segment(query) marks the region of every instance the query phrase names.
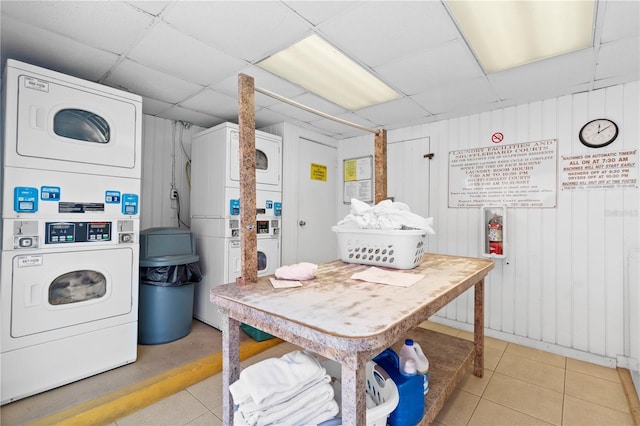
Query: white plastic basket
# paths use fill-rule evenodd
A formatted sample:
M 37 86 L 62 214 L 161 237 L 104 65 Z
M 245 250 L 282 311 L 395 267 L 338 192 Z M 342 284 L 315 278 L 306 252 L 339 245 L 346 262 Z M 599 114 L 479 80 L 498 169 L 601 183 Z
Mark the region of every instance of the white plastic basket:
M 367 399 L 366 422 L 366 426 L 386 426 L 388 417 L 398 405 L 399 401 L 399 393 L 396 385 L 385 370 L 372 361 L 368 361 L 366 365 L 366 391 Z M 323 359 L 321 364 L 332 378 L 331 382 L 334 389 L 334 397 L 341 407 L 341 366 L 339 363 L 329 359 Z M 341 417 L 337 417 L 336 419 L 323 422 L 320 426 L 342 425 Z
M 420 230 L 389 230 L 367 229 L 346 229 L 333 226 L 332 231 L 336 234 L 341 260 L 345 262 L 388 267 L 398 269 L 411 269 L 417 266 L 422 259 L 426 242 L 426 231 Z

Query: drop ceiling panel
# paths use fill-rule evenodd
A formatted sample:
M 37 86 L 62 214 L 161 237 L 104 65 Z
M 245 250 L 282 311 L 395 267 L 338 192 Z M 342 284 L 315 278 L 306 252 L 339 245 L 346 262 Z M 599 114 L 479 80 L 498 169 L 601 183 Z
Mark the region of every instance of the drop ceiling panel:
M 327 36 L 328 41 L 332 42 L 351 56 L 372 67 L 380 65 L 424 51 L 457 38 L 458 33 L 440 2 L 430 1 L 411 2 L 401 1 L 395 2 L 383 1 L 363 2 L 361 6 L 354 8 L 318 27 L 319 31 Z
M 238 105 L 237 97 L 231 97 L 214 91 L 210 89 L 204 89 L 204 90 L 189 98 L 184 101 L 180 102 L 180 106 L 192 110 L 206 114 L 213 115 L 219 117 L 237 117 Z
M 172 3 L 169 1 L 160 1 L 152 0 L 154 1 L 144 0 L 139 1 L 128 1 L 128 3 L 139 9 L 148 13 L 153 16 L 157 16 L 167 7 Z
M 501 99 L 530 99 L 531 95 L 556 92 L 560 94 L 567 94 L 567 88 L 593 81 L 593 49 L 582 49 L 582 50 L 540 61 L 523 66 L 489 75 L 488 78 L 492 86 Z
M 264 127 L 278 123 L 285 122 L 298 126 L 301 126 L 305 124 L 305 122 L 296 119 L 271 110 L 266 108 L 257 109 L 255 118 L 256 122 L 256 128 L 260 128 Z M 233 121 L 237 123 L 237 120 Z
M 358 116 L 363 117 L 372 122 L 376 123 L 376 127 L 386 127 L 394 123 L 405 122 L 412 122 L 417 119 L 421 119 L 430 115 L 430 112 L 421 107 L 413 100 L 406 98 L 402 98 L 379 105 L 370 107 L 357 111 Z
M 172 120 L 186 121 L 204 128 L 209 128 L 229 120 L 227 119 L 185 109 L 179 106 L 173 106 L 169 110 L 157 115 L 160 117 Z
M 636 0 L 628 1 L 610 1 L 606 3 L 605 14 L 601 42 L 607 42 L 623 38 L 632 37 L 638 37 L 640 29 L 640 2 Z
M 143 113 L 150 115 L 158 115 L 168 110 L 172 105 L 172 104 L 147 97 L 143 97 Z
M 126 60 L 118 65 L 106 79 L 105 84 L 113 86 L 127 88 L 135 93 L 173 104 L 190 97 L 202 89 L 202 86 L 197 85 L 163 73 L 144 66 L 130 60 Z
M 3 17 L 0 27 L 0 50 L 3 66 L 7 58 L 18 60 L 97 82 L 115 64 L 118 59 L 117 55 L 91 47 L 85 44 L 40 28 L 28 25 L 9 17 Z
M 314 120 L 318 117 L 317 115 L 300 108 L 293 106 L 283 102 L 278 102 L 267 108 L 272 111 L 301 121 L 308 122 Z
M 291 98 L 297 96 L 305 92 L 301 88 L 276 76 L 265 70 L 256 66 L 249 65 L 231 75 L 222 81 L 211 85 L 214 90 L 232 96 L 237 97 L 238 91 L 238 74 L 244 74 L 254 78 L 254 83 L 255 87 L 265 89 L 284 97 Z M 273 100 L 266 105 L 268 105 L 279 101 Z
M 636 37 L 616 40 L 601 45 L 598 54 L 598 61 L 596 67 L 595 80 L 601 80 L 611 78 L 619 78 L 623 80 L 632 79 L 638 79 L 640 75 L 640 40 Z
M 412 96 L 412 99 L 427 110 L 434 114 L 441 114 L 456 108 L 462 108 L 473 109 L 473 107 L 483 107 L 498 102 L 499 98 L 485 77 L 480 77 L 469 80 L 462 80 L 450 85 L 444 86 L 440 86 L 434 89 Z
M 323 113 L 335 116 L 339 114 L 343 114 L 348 111 L 342 107 L 324 99 L 316 95 L 308 93 L 302 94 L 291 99 L 294 101 Z
M 164 16 L 164 20 L 179 30 L 225 52 L 230 53 L 239 58 L 252 62 L 272 53 L 301 38 L 311 30 L 311 25 L 282 3 L 273 1 L 244 2 L 222 1 L 208 1 L 196 2 L 174 2 Z
M 476 78 L 482 76 L 481 69 L 462 41 L 456 40 L 437 47 L 428 51 L 405 58 L 396 62 L 380 66 L 374 69 L 386 81 L 406 94 L 411 95 L 423 92 L 444 85 L 448 85 L 456 81 Z
M 90 1 L 2 1 L 2 13 L 16 18 L 36 26 L 68 37 L 84 44 L 119 54 L 125 53 L 140 40 L 148 27 L 152 24 L 154 17 L 139 10 L 123 2 L 113 1 L 101 1 L 98 8 L 95 3 Z
M 219 81 L 242 68 L 246 63 L 230 56 L 172 28 L 165 23 L 160 23 L 150 30 L 145 38 L 129 53 L 128 57 L 143 65 L 156 69 L 184 80 L 204 85 Z
M 355 136 L 370 135 L 373 137 L 373 134 L 367 131 L 356 128 L 346 124 L 331 120 L 322 118 L 319 118 L 308 123 L 309 129 L 316 131 L 322 134 L 329 135 L 342 139 Z M 370 129 L 376 129 L 376 124 L 368 121 L 352 113 L 348 113 L 337 117 Z
M 318 25 L 339 14 L 352 8 L 357 6 L 360 3 L 357 1 L 284 1 L 285 4 L 312 24 L 314 25 Z

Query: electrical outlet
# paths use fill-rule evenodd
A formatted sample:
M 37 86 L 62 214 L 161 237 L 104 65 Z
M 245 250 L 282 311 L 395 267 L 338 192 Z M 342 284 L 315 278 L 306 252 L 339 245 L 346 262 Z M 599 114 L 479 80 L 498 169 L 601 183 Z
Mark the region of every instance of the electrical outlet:
M 176 189 L 171 189 L 170 192 L 170 199 L 173 200 L 177 199 L 178 195 L 178 190 Z

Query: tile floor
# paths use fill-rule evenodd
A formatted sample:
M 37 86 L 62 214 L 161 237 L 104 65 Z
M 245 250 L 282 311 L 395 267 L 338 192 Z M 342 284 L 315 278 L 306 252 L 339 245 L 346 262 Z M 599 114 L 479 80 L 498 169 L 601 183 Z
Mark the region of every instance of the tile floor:
M 436 419 L 436 425 L 580 425 L 634 425 L 633 419 L 619 378 L 616 370 L 579 361 L 490 338 L 485 339 L 485 373 L 482 379 L 474 377 L 469 371 Z M 141 425 L 222 425 L 221 375 L 217 374 L 139 411 L 117 420 L 112 426 Z M 241 363 L 246 366 L 265 358 L 279 356 L 297 348 L 292 345 L 284 343 Z M 424 327 L 466 339 L 472 339 L 472 334 L 432 323 L 424 323 Z
M 86 402 L 94 400 L 122 389 L 158 376 L 167 371 L 221 351 L 221 332 L 201 322 L 194 319 L 190 333 L 179 340 L 159 345 L 138 345 L 137 361 L 133 363 L 74 382 L 61 387 L 7 404 L 0 407 L 0 426 L 24 425 Z M 251 339 L 241 333 L 241 339 Z

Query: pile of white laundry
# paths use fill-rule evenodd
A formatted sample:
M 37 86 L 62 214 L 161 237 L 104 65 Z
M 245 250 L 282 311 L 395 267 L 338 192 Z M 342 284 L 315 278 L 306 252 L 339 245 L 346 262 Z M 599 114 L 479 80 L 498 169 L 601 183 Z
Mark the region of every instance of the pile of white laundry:
M 433 218 L 424 218 L 412 212 L 407 204 L 399 202 L 394 202 L 388 199 L 380 202 L 374 206 L 370 206 L 362 201 L 355 199 L 351 199 L 351 208 L 350 213 L 336 225 L 337 228 L 348 229 L 381 229 L 385 230 L 402 229 L 410 228 L 424 230 L 427 234 L 434 235 L 435 233 L 432 227 L 433 223 Z
M 251 365 L 241 371 L 239 380 L 229 386 L 234 402 L 234 425 L 315 425 L 334 418 L 339 413 L 339 407 L 334 398 L 334 389 L 330 383 L 331 378 L 315 357 L 305 351 L 293 351 L 279 358 L 270 358 Z

